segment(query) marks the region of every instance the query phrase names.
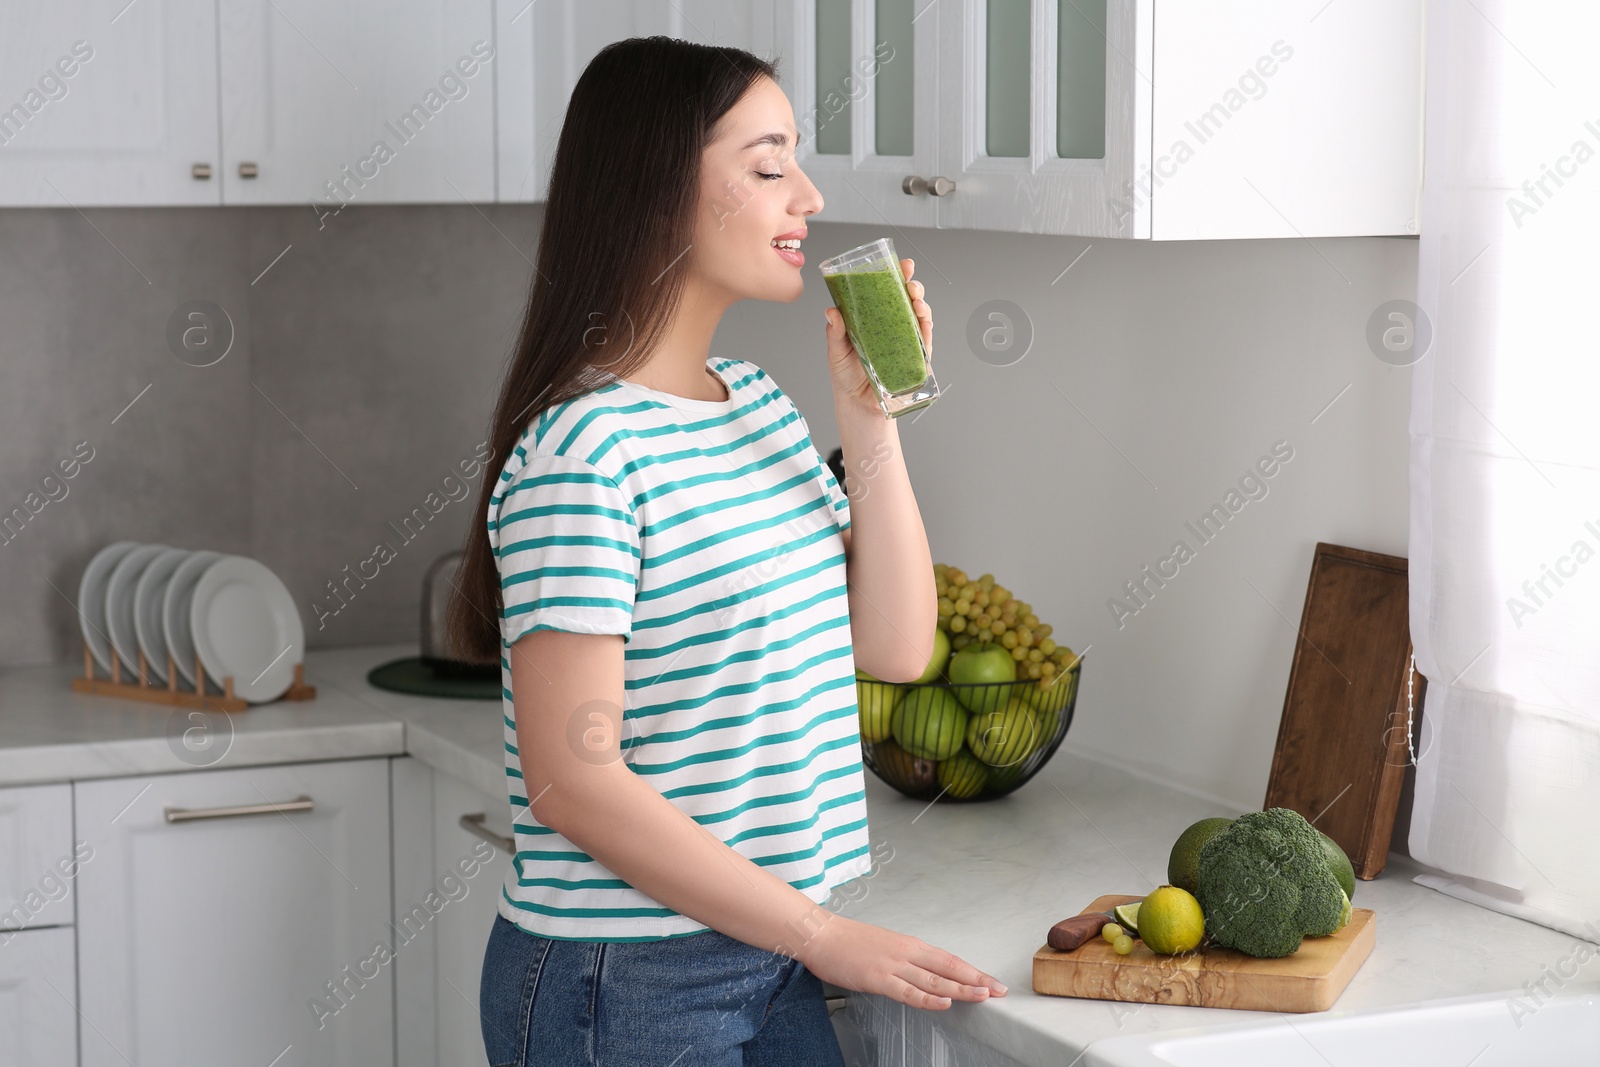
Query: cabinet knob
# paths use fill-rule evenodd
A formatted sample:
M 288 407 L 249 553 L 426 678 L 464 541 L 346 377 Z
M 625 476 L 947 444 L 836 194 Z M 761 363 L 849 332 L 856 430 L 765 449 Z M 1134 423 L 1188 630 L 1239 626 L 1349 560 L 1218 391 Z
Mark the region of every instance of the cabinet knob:
M 240 178 L 249 179 L 254 179 L 258 177 L 258 165 L 254 162 L 240 162 L 238 169 Z
M 911 175 L 904 178 L 902 184 L 902 189 L 905 194 L 915 196 L 930 194 L 936 196 L 943 196 L 947 195 L 955 190 L 956 184 L 953 180 L 940 176 L 934 178 L 930 180 L 916 175 Z
M 191 171 L 192 177 L 196 180 L 209 180 L 212 176 L 212 167 L 210 163 L 202 162 L 193 164 Z

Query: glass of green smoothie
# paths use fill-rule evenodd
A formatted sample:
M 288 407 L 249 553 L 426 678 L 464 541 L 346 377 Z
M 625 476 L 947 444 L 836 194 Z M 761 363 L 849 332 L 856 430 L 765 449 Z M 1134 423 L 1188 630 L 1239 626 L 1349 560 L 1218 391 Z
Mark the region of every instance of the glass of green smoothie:
M 836 307 L 840 310 L 850 339 L 875 390 L 886 418 L 893 418 L 929 406 L 939 395 L 939 387 L 929 367 L 925 348 L 893 242 L 885 237 L 824 260 L 819 266 Z

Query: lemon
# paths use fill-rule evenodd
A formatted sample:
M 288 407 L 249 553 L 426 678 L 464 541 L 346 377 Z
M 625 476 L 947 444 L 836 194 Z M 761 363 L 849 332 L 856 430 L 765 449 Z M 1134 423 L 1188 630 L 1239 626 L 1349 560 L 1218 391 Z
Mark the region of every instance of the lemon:
M 1196 898 L 1186 890 L 1173 885 L 1163 885 L 1148 895 L 1141 903 L 1137 916 L 1139 937 L 1153 952 L 1170 955 L 1188 952 L 1199 946 L 1204 934 L 1204 918 L 1202 910 Z

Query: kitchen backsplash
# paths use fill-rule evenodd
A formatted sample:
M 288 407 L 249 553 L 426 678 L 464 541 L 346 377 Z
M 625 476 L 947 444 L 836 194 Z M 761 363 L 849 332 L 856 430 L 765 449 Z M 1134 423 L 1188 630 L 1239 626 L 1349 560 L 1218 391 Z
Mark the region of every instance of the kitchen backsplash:
M 755 360 L 797 401 L 823 457 L 837 444 L 824 355 L 825 288 L 813 265 L 829 254 L 887 234 L 915 264 L 936 318 L 933 361 L 945 395 L 899 427 L 936 559 L 998 576 L 1087 658 L 1078 716 L 1066 743 L 1241 806 L 1260 805 L 1314 544 L 1320 540 L 1405 555 L 1408 370 L 1378 360 L 1365 342 L 1369 314 L 1386 300 L 1414 297 L 1415 240 L 1387 238 L 1161 243 L 811 224 L 804 297 L 791 305 L 742 303 L 728 313 L 712 354 Z M 0 210 L 0 516 L 13 515 L 0 536 L 0 667 L 69 659 L 80 649 L 72 599 L 86 561 L 104 544 L 122 538 L 250 553 L 282 575 L 300 607 L 311 648 L 417 639 L 422 574 L 433 558 L 458 546 L 474 511 L 488 411 L 523 308 L 542 206 L 353 207 L 320 227 L 309 209 Z

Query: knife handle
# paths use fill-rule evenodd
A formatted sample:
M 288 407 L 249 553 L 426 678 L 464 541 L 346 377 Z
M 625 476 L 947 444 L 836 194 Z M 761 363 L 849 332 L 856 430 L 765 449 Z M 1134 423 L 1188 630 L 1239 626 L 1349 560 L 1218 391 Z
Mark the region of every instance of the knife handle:
M 1071 917 L 1058 922 L 1050 929 L 1046 943 L 1053 949 L 1060 951 L 1072 951 L 1099 934 L 1103 926 L 1113 920 L 1104 913 L 1090 913 Z

